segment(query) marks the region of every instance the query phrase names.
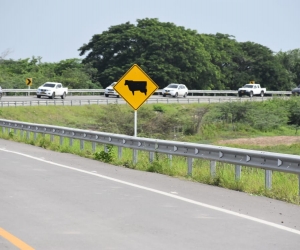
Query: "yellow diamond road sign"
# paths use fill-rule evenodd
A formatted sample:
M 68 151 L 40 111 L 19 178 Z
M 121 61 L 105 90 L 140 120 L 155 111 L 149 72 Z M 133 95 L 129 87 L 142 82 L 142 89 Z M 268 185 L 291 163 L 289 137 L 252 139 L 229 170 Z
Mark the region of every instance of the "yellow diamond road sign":
M 27 86 L 31 86 L 32 84 L 32 78 L 27 78 L 26 80 L 26 84 Z
M 155 92 L 158 88 L 157 84 L 153 80 L 136 64 L 134 64 L 120 79 L 113 88 L 117 92 L 122 96 L 125 101 L 135 110 L 136 110 Z

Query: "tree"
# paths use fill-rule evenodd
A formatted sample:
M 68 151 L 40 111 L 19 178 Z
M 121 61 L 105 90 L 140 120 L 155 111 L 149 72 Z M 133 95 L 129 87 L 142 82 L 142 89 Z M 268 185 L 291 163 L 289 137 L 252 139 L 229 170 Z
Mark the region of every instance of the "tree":
M 41 57 L 34 57 L 34 56 L 30 59 L 28 58 L 15 61 L 11 59 L 9 60 L 3 60 L 0 64 L 0 85 L 4 88 L 25 88 L 25 78 L 33 78 L 33 88 L 37 87 L 44 83 L 48 81 L 61 82 L 70 88 L 99 88 L 102 86 L 97 82 L 91 76 L 96 70 L 90 67 L 90 65 L 83 65 L 80 59 L 75 59 L 77 58 L 63 60 L 58 63 L 41 63 Z
M 248 83 L 248 81 L 253 80 L 270 90 L 286 90 L 291 88 L 291 82 L 287 73 L 282 65 L 278 59 L 274 55 L 272 51 L 268 48 L 262 45 L 256 43 L 250 42 L 246 42 L 242 43 L 239 43 L 240 47 L 243 52 L 240 57 L 233 58 L 238 66 L 236 70 L 236 80 L 240 79 L 240 83 Z
M 212 86 L 215 89 L 223 90 L 224 89 L 235 89 L 239 86 L 240 82 L 235 81 L 238 66 L 238 62 L 234 59 L 238 58 L 243 57 L 243 52 L 240 47 L 238 42 L 234 38 L 233 36 L 226 34 L 217 33 L 216 35 L 210 34 L 205 34 L 199 35 L 199 38 L 203 44 L 206 50 L 210 53 L 211 57 L 211 61 L 218 69 L 220 76 L 217 78 Z
M 292 88 L 300 85 L 300 49 L 296 49 L 285 52 L 283 52 L 281 51 L 276 54 L 276 56 L 287 72 L 288 76 L 289 74 L 289 79 L 291 80 L 292 84 Z
M 205 49 L 198 36 L 197 32 L 168 22 L 166 23 L 159 22 L 158 19 L 138 19 L 136 26 L 128 22 L 124 24 L 113 26 L 101 34 L 94 35 L 90 42 L 82 46 L 79 50 L 81 56 L 89 52 L 83 62 L 92 64 L 98 71 L 96 76 L 98 80 L 104 87 L 108 86 L 111 82 L 116 81 L 135 63 L 139 65 L 161 88 L 172 82 L 177 82 L 185 84 L 189 89 L 205 89 L 210 88 L 215 82 L 219 75 L 218 69 L 211 61 L 211 56 Z

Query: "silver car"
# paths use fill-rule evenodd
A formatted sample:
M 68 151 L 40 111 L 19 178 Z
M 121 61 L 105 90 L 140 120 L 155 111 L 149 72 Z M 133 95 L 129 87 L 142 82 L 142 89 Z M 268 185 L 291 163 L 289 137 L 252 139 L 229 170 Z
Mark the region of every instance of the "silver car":
M 117 96 L 115 97 L 119 98 L 119 94 L 114 90 L 113 85 L 114 87 L 117 82 L 114 82 L 108 86 L 105 90 L 105 97 L 109 97 L 110 95 L 113 96 Z
M 188 95 L 188 89 L 184 84 L 172 83 L 170 84 L 162 90 L 162 93 L 163 97 L 170 96 L 175 97 L 173 98 L 178 97 L 180 96 L 185 97 Z

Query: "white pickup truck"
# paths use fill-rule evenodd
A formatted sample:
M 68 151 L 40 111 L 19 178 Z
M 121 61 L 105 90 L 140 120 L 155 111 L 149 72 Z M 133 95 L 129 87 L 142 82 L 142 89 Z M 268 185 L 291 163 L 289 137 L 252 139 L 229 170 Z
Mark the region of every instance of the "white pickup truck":
M 244 95 L 246 95 L 250 97 L 252 97 L 256 95 L 258 95 L 262 97 L 264 96 L 266 92 L 266 88 L 261 88 L 260 84 L 250 83 L 243 86 L 243 87 L 238 89 L 238 96 L 241 97 Z
M 47 82 L 45 83 L 37 89 L 37 93 L 36 91 L 37 98 L 41 98 L 41 96 L 45 96 L 49 98 L 53 99 L 57 96 L 60 96 L 62 100 L 63 99 L 64 99 L 68 93 L 68 88 L 64 88 L 62 84 L 61 83 L 53 82 Z

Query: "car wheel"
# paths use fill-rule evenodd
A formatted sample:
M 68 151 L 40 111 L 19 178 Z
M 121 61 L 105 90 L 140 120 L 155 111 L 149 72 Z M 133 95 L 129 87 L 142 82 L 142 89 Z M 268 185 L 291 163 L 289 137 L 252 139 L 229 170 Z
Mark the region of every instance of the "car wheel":
M 53 93 L 51 97 L 50 95 L 50 99 L 54 99 L 55 97 L 55 93 Z
M 163 97 L 166 97 L 165 93 L 164 95 L 163 93 Z
M 105 93 L 105 97 L 108 97 L 110 95 L 106 94 Z
M 61 99 L 65 99 L 66 95 L 65 91 L 61 97 Z
M 187 93 L 185 93 L 183 97 L 186 98 L 187 97 Z
M 252 99 L 253 95 L 253 93 L 252 90 L 249 94 L 249 98 L 250 96 Z
M 176 98 L 178 97 L 178 94 L 177 91 L 173 97 Z
M 117 99 L 118 98 L 121 96 L 117 95 Z
M 37 95 L 37 98 L 41 98 L 41 95 Z
M 263 97 L 264 96 L 264 92 L 262 91 L 261 90 L 260 96 Z

